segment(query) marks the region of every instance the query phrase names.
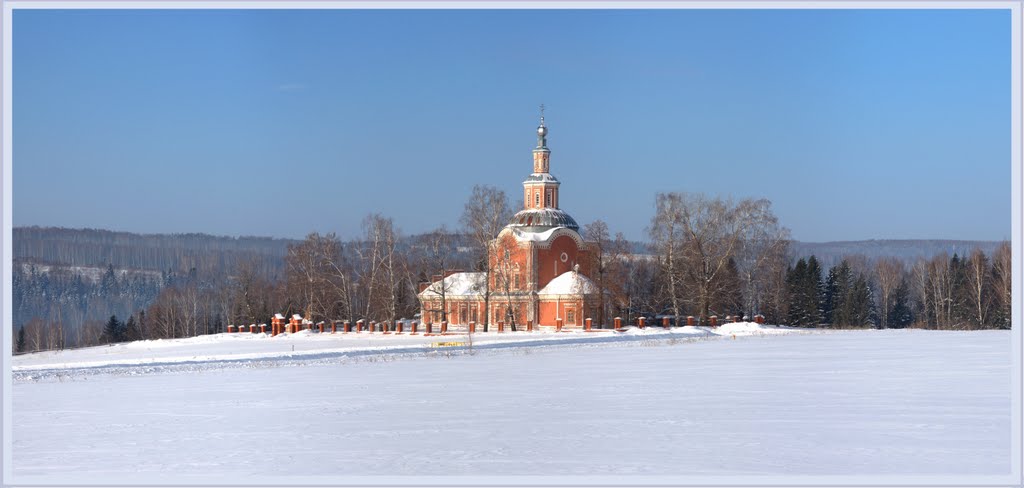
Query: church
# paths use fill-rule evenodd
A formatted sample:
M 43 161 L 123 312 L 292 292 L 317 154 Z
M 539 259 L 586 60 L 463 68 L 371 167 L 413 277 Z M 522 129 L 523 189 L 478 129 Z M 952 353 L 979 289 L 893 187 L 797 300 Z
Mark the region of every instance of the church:
M 550 171 L 550 150 L 547 146 L 548 130 L 542 113 L 537 133 L 537 145 L 533 150 L 533 170 L 523 183 L 523 206 L 489 244 L 488 272 L 455 272 L 423 287 L 418 296 L 421 306 L 421 321 L 438 324 L 445 320 L 451 325 L 467 326 L 471 323 L 482 324 L 485 313 L 492 330 L 499 324 L 509 328 L 513 323 L 522 330 L 527 326 L 581 328 L 587 318 L 593 318 L 596 326 L 599 289 L 589 277 L 596 257 L 596 246 L 582 238 L 578 223 L 561 208 L 559 189 L 561 183 Z M 489 299 L 485 306 L 485 295 L 489 290 Z

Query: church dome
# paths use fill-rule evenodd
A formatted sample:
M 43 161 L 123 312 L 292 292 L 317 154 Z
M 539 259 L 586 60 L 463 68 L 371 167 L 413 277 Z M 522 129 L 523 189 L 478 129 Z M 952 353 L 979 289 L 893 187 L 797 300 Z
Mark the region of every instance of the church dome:
M 541 232 L 558 227 L 565 227 L 578 232 L 580 227 L 575 220 L 568 214 L 560 209 L 554 208 L 531 208 L 520 211 L 513 216 L 508 225 L 508 226 L 522 231 L 531 232 Z

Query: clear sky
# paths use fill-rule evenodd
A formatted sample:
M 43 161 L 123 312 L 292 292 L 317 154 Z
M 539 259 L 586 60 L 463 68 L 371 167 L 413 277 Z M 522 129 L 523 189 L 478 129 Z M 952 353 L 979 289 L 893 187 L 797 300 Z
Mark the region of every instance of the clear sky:
M 798 241 L 910 238 L 999 239 L 1010 238 L 1010 14 L 1008 10 L 412 10 L 77 10 L 17 10 L 13 19 L 13 224 L 103 228 L 139 232 L 196 232 L 300 238 L 313 230 L 352 238 L 370 211 L 391 216 L 405 233 L 424 232 L 443 223 L 454 228 L 473 184 L 499 185 L 519 206 L 523 179 L 531 172 L 539 105 L 545 103 L 553 172 L 562 182 L 560 205 L 583 225 L 599 218 L 631 239 L 645 238 L 657 191 L 703 192 L 735 198 L 766 197 Z

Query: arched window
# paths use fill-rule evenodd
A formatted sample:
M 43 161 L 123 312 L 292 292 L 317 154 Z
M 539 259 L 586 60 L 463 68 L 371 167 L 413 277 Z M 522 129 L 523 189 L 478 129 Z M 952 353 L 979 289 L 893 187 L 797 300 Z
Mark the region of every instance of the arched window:
M 549 207 L 552 206 L 552 192 L 551 190 L 547 190 L 546 195 L 545 205 Z
M 539 192 L 535 192 L 535 207 L 539 207 L 540 205 L 540 203 Z

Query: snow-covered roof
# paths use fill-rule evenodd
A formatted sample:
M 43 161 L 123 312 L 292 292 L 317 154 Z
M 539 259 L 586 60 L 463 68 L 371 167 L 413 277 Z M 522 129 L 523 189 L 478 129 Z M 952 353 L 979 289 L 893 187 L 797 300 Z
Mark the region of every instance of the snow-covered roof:
M 530 208 L 519 211 L 510 219 L 508 227 L 519 228 L 529 231 L 540 232 L 556 227 L 566 227 L 579 232 L 579 226 L 575 220 L 567 213 L 561 209 L 545 207 L 547 208 Z
M 538 293 L 538 295 L 568 295 L 591 294 L 598 293 L 598 287 L 587 277 L 575 271 L 567 271 L 552 280 L 542 289 Z
M 559 228 L 556 227 L 539 232 L 525 231 L 518 228 L 512 228 L 513 236 L 519 241 L 526 241 L 543 242 L 549 240 L 553 232 Z
M 545 183 L 551 183 L 560 184 L 559 180 L 549 173 L 532 173 L 524 182 L 523 184 L 540 182 Z
M 285 318 L 282 314 L 278 313 L 276 313 L 275 316 L 275 318 L 279 319 L 283 319 Z
M 293 314 L 292 319 L 297 320 L 302 320 L 302 319 L 301 315 L 297 314 Z
M 428 298 L 433 297 L 440 297 L 442 290 L 442 281 L 444 287 L 443 292 L 447 297 L 463 295 L 482 296 L 485 288 L 486 280 L 486 273 L 482 272 L 461 272 L 454 273 L 442 280 L 434 282 L 418 295 Z

